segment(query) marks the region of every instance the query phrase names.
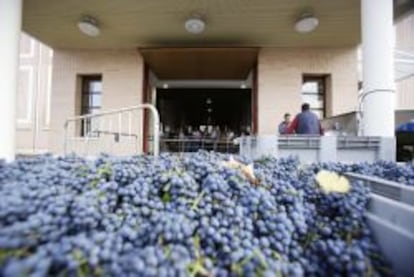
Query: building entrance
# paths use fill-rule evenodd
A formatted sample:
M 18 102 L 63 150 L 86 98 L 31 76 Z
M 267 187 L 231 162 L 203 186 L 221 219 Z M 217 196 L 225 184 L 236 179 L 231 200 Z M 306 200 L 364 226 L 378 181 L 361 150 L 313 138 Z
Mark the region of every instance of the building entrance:
M 161 49 L 140 49 L 148 68 L 147 78 L 149 83 L 144 88 L 144 101 L 155 105 L 160 113 L 162 138 L 164 151 L 195 151 L 201 148 L 209 150 L 231 152 L 233 148 L 233 140 L 242 135 L 246 135 L 256 131 L 257 127 L 257 110 L 256 106 L 257 92 L 255 84 L 256 77 L 257 49 L 253 48 L 165 48 Z M 146 134 L 151 137 L 149 129 Z
M 162 147 L 164 151 L 183 152 L 197 151 L 199 149 L 203 149 L 224 152 L 233 152 L 238 150 L 234 143 L 234 139 L 243 135 L 249 135 L 251 132 L 251 89 L 188 89 L 157 89 L 156 105 L 159 112 L 162 126 Z

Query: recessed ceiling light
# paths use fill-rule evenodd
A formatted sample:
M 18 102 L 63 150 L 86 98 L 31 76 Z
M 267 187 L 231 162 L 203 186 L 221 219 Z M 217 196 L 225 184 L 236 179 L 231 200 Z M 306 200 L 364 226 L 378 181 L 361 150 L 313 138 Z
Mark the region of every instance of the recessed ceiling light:
M 164 83 L 163 86 L 164 89 L 168 89 L 169 85 L 166 83 Z
M 240 87 L 242 89 L 246 89 L 247 87 L 245 83 L 242 83 Z
M 317 18 L 312 15 L 306 14 L 304 15 L 303 15 L 296 21 L 295 26 L 295 30 L 300 33 L 307 33 L 311 32 L 316 29 L 316 28 L 319 24 L 319 22 L 318 18 Z
M 186 20 L 184 25 L 187 32 L 194 34 L 198 34 L 202 33 L 205 29 L 206 23 L 202 20 L 200 16 L 195 16 L 191 17 Z
M 81 32 L 89 36 L 93 37 L 97 37 L 100 33 L 100 29 L 96 20 L 96 19 L 93 18 L 89 16 L 84 16 L 78 23 L 78 27 Z

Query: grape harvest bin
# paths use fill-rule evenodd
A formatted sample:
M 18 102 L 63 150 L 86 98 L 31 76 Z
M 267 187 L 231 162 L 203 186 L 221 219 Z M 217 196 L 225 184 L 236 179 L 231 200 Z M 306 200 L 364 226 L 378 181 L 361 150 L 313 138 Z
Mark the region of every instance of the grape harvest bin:
M 369 209 L 366 217 L 385 256 L 390 261 L 397 276 L 411 276 L 414 271 L 414 187 L 401 184 L 379 178 L 351 173 L 346 174 L 353 181 L 362 182 L 371 188 L 371 197 Z M 278 157 L 297 156 L 302 163 L 321 162 L 373 162 L 377 160 L 395 161 L 395 140 L 391 138 L 369 137 L 338 137 L 300 136 L 264 136 L 240 138 L 240 155 L 255 159 L 263 156 L 270 155 Z
M 367 219 L 382 250 L 387 259 L 390 261 L 397 276 L 412 276 L 414 268 L 414 187 L 400 184 L 379 178 L 352 173 L 348 173 L 347 177 L 354 181 L 362 182 L 371 188 L 371 199 Z
M 307 163 L 318 162 L 372 162 L 376 160 L 380 160 L 395 161 L 395 138 L 375 137 L 341 136 L 314 136 L 304 135 L 306 136 L 292 135 L 277 136 L 271 135 L 262 135 L 260 136 L 247 136 L 239 138 L 240 150 L 240 155 L 255 159 L 265 155 L 269 155 L 278 157 L 297 156 L 301 162 Z

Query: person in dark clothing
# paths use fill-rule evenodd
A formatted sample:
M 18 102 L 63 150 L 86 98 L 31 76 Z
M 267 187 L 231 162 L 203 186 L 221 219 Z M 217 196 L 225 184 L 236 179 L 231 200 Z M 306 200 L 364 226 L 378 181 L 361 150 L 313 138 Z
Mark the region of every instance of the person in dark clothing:
M 323 135 L 323 130 L 320 124 L 320 122 L 316 114 L 310 111 L 310 107 L 308 103 L 304 103 L 302 106 L 302 112 L 298 114 L 292 122 L 287 129 L 286 133 L 290 134 L 297 133 L 295 134 L 316 135 Z

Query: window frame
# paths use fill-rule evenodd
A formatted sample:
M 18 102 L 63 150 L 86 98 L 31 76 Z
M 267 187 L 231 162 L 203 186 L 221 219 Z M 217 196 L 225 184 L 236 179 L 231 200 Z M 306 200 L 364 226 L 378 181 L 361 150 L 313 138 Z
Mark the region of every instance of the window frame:
M 80 114 L 83 115 L 93 113 L 93 111 L 99 111 L 102 107 L 102 75 L 96 74 L 94 75 L 81 75 L 81 93 L 80 98 Z M 82 137 L 91 136 L 90 132 L 91 132 L 91 119 L 81 120 L 81 127 L 80 132 Z M 101 91 L 91 91 L 90 87 L 92 82 L 100 82 L 101 86 Z M 100 97 L 99 105 L 94 105 L 90 99 L 95 95 L 99 95 Z M 93 137 L 97 135 L 92 135 Z M 85 126 L 86 123 L 86 128 Z
M 322 96 L 322 108 L 312 108 L 312 105 L 310 108 L 311 111 L 316 111 L 321 112 L 322 110 L 322 115 L 323 117 L 319 119 L 321 119 L 326 118 L 326 114 L 327 108 L 326 109 L 327 91 L 327 75 L 319 75 L 303 74 L 302 77 L 302 87 L 307 82 L 317 82 L 318 85 L 317 92 L 313 92 L 305 91 L 301 90 L 301 96 L 305 95 L 318 97 Z

